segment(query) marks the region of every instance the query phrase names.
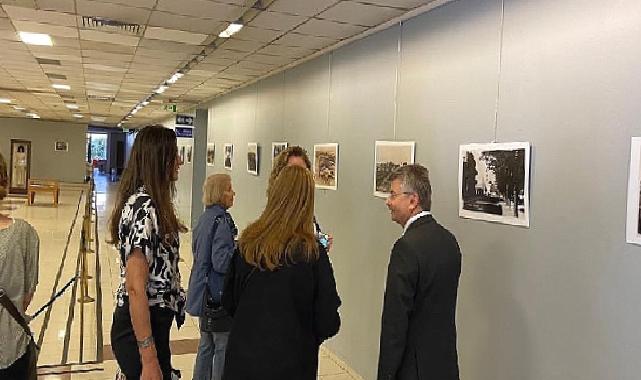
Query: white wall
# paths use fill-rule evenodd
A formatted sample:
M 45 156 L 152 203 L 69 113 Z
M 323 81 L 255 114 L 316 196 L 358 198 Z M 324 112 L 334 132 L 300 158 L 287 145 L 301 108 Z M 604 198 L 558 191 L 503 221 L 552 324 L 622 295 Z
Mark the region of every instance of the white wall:
M 87 125 L 61 122 L 56 122 L 14 118 L 0 118 L 0 152 L 8 162 L 11 156 L 11 139 L 22 139 L 31 141 L 31 178 L 50 179 L 71 182 L 84 182 L 85 172 L 86 148 L 86 137 Z M 68 141 L 68 151 L 64 152 L 54 150 L 55 141 Z
M 463 254 L 458 313 L 460 367 L 462 379 L 493 380 L 638 379 L 641 372 L 641 329 L 637 328 L 641 307 L 641 247 L 625 244 L 625 209 L 630 137 L 641 135 L 641 75 L 641 2 L 634 0 L 607 2 L 592 0 L 506 0 L 503 26 L 501 0 L 459 0 L 334 52 L 216 100 L 210 109 L 209 142 L 216 142 L 216 164 L 208 172 L 222 172 L 223 142 L 235 143 L 233 182 L 238 195 L 232 213 L 241 229 L 261 212 L 269 169 L 271 141 L 286 141 L 312 149 L 313 143 L 334 142 L 340 143 L 338 191 L 317 190 L 316 213 L 324 228 L 336 236 L 331 255 L 343 304 L 341 333 L 328 344 L 366 379 L 375 379 L 383 282 L 390 249 L 401 230 L 391 222 L 383 201 L 372 196 L 374 140 L 416 140 L 416 160 L 430 169 L 434 192 L 433 209 L 436 218 L 458 237 Z M 458 148 L 461 143 L 499 141 L 530 141 L 533 145 L 531 188 L 531 229 L 458 219 Z M 258 142 L 262 147 L 260 177 L 245 172 L 247 142 Z

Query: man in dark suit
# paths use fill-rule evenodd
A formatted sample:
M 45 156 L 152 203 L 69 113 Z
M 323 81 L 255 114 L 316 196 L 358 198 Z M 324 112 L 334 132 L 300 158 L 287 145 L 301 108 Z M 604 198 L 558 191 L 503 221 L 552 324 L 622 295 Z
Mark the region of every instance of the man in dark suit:
M 391 212 L 391 219 L 405 228 L 403 234 L 395 243 L 390 256 L 383 309 L 378 372 L 378 380 L 408 380 L 412 379 L 447 380 L 459 380 L 456 341 L 455 313 L 458 283 L 461 267 L 461 254 L 455 237 L 446 229 L 435 221 L 431 214 L 431 187 L 427 169 L 419 165 L 407 165 L 397 169 L 391 179 L 391 192 L 386 203 Z

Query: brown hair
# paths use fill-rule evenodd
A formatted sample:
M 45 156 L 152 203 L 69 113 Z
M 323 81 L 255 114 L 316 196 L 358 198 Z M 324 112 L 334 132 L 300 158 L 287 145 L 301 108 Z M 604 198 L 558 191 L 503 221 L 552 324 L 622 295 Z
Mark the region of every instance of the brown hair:
M 203 196 L 202 201 L 205 206 L 208 206 L 216 204 L 221 204 L 223 196 L 225 191 L 227 191 L 227 186 L 231 184 L 231 177 L 226 174 L 216 174 L 208 176 L 203 185 Z
M 119 243 L 119 224 L 123 208 L 129 197 L 137 192 L 138 188 L 143 187 L 150 196 L 157 213 L 161 235 L 179 232 L 179 223 L 176 216 L 172 201 L 175 191 L 175 184 L 172 178 L 177 158 L 177 141 L 175 131 L 159 126 L 148 126 L 139 131 L 133 145 L 127 167 L 123 173 L 110 223 L 111 243 Z
M 0 200 L 2 200 L 7 196 L 8 192 L 7 188 L 8 186 L 7 163 L 1 153 L 0 156 Z
M 306 151 L 302 147 L 298 146 L 291 146 L 282 151 L 274 160 L 273 166 L 268 183 L 268 192 L 276 178 L 285 167 L 287 167 L 288 161 L 290 157 L 301 157 L 304 161 L 306 165 L 308 170 L 311 170 L 312 165 Z
M 314 199 L 314 180 L 309 170 L 296 166 L 284 167 L 269 189 L 267 204 L 260 217 L 243 231 L 239 240 L 240 251 L 247 263 L 260 269 L 273 270 L 282 266 L 300 261 L 309 262 L 318 258 L 318 247 L 315 239 L 313 223 Z
M 401 187 L 404 192 L 409 192 L 416 193 L 419 199 L 419 203 L 423 211 L 431 211 L 431 197 L 432 193 L 428 169 L 418 164 L 411 164 L 396 168 L 392 174 L 390 181 L 399 180 L 401 181 Z

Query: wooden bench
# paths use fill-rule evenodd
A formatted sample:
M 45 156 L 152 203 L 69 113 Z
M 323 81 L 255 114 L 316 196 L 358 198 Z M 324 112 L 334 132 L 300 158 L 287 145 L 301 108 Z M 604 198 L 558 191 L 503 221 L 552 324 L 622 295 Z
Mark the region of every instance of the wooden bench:
M 36 192 L 48 192 L 52 193 L 53 197 L 53 205 L 57 207 L 58 203 L 60 189 L 59 186 L 59 182 L 54 180 L 29 179 L 27 192 L 28 198 L 28 205 L 32 205 L 34 203 L 35 197 Z

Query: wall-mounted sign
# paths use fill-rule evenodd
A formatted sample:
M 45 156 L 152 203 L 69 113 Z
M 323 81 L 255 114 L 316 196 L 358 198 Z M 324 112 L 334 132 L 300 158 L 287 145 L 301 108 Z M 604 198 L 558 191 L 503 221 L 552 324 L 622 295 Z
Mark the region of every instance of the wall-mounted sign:
M 189 127 L 177 127 L 176 126 L 175 131 L 177 137 L 188 138 L 193 138 L 193 128 Z
M 178 115 L 177 114 L 175 123 L 176 125 L 193 126 L 194 118 L 193 116 L 187 115 Z
M 167 111 L 173 112 L 177 112 L 177 105 L 175 104 L 164 104 L 164 110 Z

